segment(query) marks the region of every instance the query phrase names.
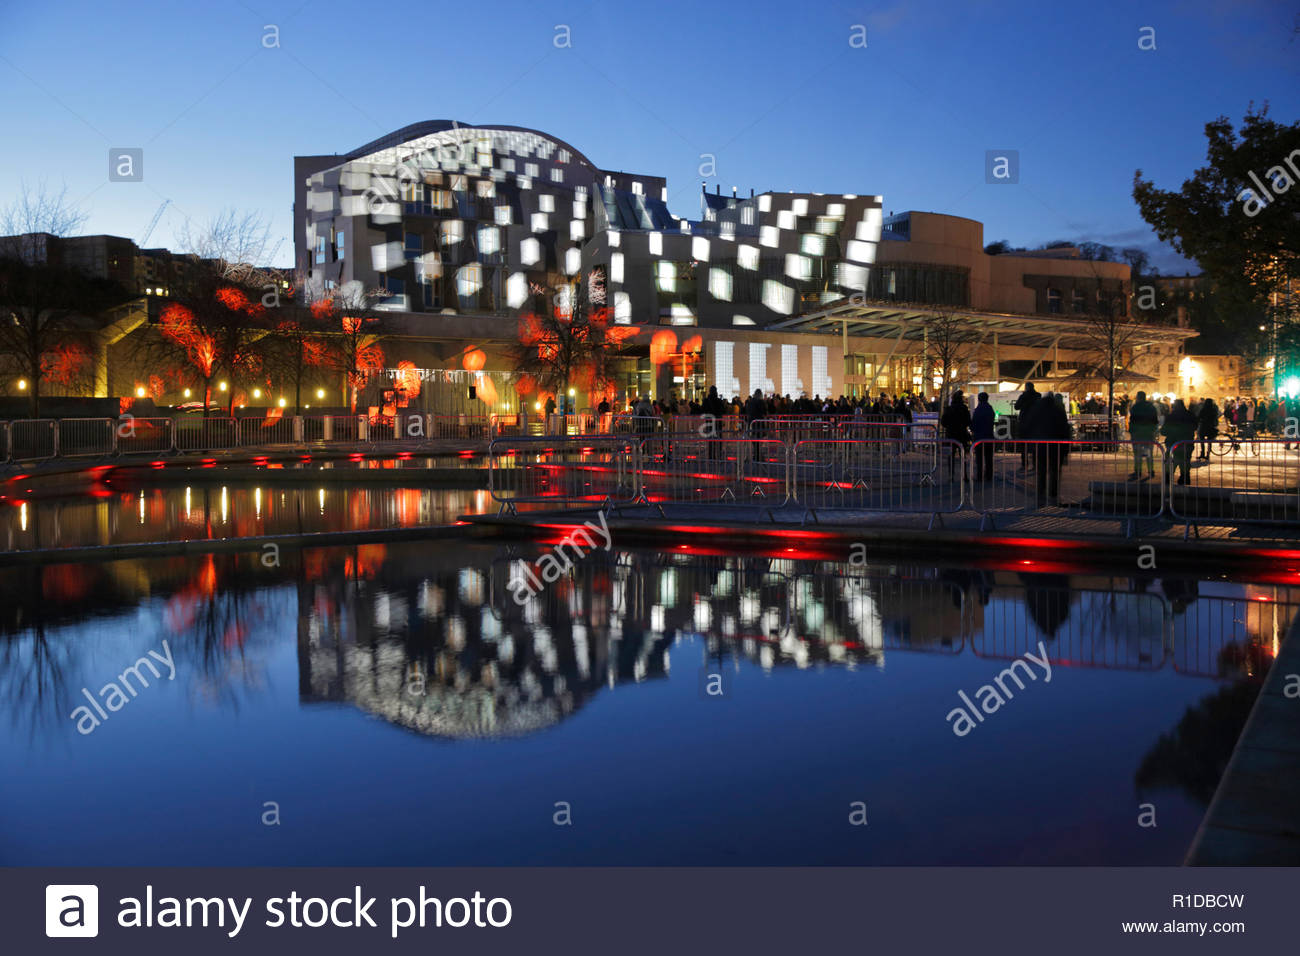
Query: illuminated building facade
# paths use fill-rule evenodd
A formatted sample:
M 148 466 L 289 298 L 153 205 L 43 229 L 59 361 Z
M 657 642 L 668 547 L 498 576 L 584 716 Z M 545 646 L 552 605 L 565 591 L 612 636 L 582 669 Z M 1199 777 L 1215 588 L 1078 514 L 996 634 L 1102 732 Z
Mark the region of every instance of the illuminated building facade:
M 1086 317 L 1106 308 L 1129 312 L 1128 266 L 1080 259 L 1075 250 L 988 255 L 981 222 L 923 211 L 884 216 L 881 195 L 764 192 L 746 197 L 702 191 L 699 220 L 680 219 L 669 211 L 664 177 L 601 169 L 573 146 L 537 130 L 431 121 L 411 125 L 343 155 L 295 157 L 295 241 L 297 266 L 314 296 L 339 288 L 377 292 L 388 334 L 407 337 L 404 357 L 420 368 L 452 367 L 466 340 L 485 344 L 490 372 L 509 368 L 504 349 L 516 341 L 519 315 L 548 310 L 597 286 L 616 323 L 639 327 L 619 398 L 634 392 L 696 396 L 712 384 L 726 397 L 762 390 L 795 396 L 936 391 L 926 329 L 938 314 L 958 312 L 972 327 L 972 351 L 960 384 L 998 388 L 1033 380 L 1051 385 L 1088 360 Z M 1179 354 L 1188 329 L 1151 329 L 1133 344 L 1159 343 Z M 657 361 L 649 340 L 656 335 L 672 338 Z
M 351 282 L 388 292 L 384 308 L 415 313 L 511 315 L 542 308 L 540 298 L 596 271 L 605 280 L 606 302 L 618 323 L 641 325 L 757 326 L 865 290 L 881 232 L 880 196 L 767 193 L 746 199 L 703 194 L 701 221 L 681 219 L 668 212 L 665 178 L 600 169 L 569 144 L 539 132 L 511 127 L 469 127 L 439 120 L 410 126 L 341 157 L 297 157 L 296 247 L 298 265 L 318 293 Z

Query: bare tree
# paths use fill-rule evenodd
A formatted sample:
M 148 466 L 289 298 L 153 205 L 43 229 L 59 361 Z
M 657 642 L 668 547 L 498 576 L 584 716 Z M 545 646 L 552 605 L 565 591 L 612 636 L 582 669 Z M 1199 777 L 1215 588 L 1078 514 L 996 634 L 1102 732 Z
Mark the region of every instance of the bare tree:
M 324 366 L 342 374 L 351 412 L 355 414 L 358 394 L 370 375 L 384 368 L 384 353 L 379 343 L 382 337 L 376 327 L 380 316 L 374 305 L 391 294 L 384 289 L 366 288 L 362 282 L 352 281 L 321 293 L 306 292 L 307 305 L 316 319 L 324 323 L 329 337 L 329 346 L 320 358 Z
M 270 280 L 261 268 L 266 265 L 270 235 L 269 221 L 260 214 L 252 211 L 241 212 L 229 207 L 201 224 L 187 218 L 177 237 L 181 249 L 202 259 L 213 261 L 221 278 L 249 285 L 263 285 L 263 279 Z
M 540 390 L 566 397 L 571 384 L 578 383 L 593 391 L 601 391 L 612 379 L 612 365 L 624 342 L 636 334 L 635 327 L 613 325 L 613 310 L 606 305 L 606 288 L 603 272 L 595 270 L 584 279 L 558 280 L 550 287 L 532 286 L 533 295 L 546 298 L 544 307 L 520 318 L 519 344 L 513 350 L 514 371 L 533 380 Z
M 945 311 L 933 314 L 922 323 L 925 334 L 926 364 L 926 380 L 924 384 L 929 384 L 929 378 L 936 370 L 941 377 L 940 408 L 947 407 L 948 394 L 954 374 L 975 355 L 978 345 L 979 335 L 975 326 L 968 317 Z
M 1122 295 L 1103 295 L 1099 298 L 1096 312 L 1086 316 L 1082 335 L 1086 342 L 1086 350 L 1094 356 L 1092 361 L 1082 363 L 1068 381 L 1083 383 L 1089 381 L 1102 381 L 1107 387 L 1107 420 L 1113 419 L 1115 385 L 1126 373 L 1125 363 L 1131 353 L 1135 338 L 1143 332 L 1143 325 L 1132 320 L 1127 316 Z
M 41 183 L 34 191 L 23 185 L 20 197 L 0 213 L 0 309 L 0 368 L 22 378 L 28 392 L 32 417 L 39 417 L 42 385 L 49 382 L 69 387 L 74 379 L 85 375 L 85 365 L 92 361 L 97 314 L 124 297 L 124 292 L 112 282 L 90 278 L 51 260 L 51 237 L 57 239 L 79 229 L 87 218 L 85 213 L 68 202 L 66 187 L 55 192 Z

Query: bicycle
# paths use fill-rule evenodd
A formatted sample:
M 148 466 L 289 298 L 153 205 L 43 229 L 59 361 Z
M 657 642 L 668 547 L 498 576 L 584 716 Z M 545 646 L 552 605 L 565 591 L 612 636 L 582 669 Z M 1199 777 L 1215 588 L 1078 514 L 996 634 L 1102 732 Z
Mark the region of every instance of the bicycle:
M 1226 431 L 1227 444 L 1219 440 L 1210 440 L 1210 451 L 1213 456 L 1224 457 L 1230 453 L 1234 456 L 1239 454 L 1260 455 L 1258 443 L 1254 439 L 1254 429 L 1249 427 L 1243 429 L 1231 424 Z M 1243 443 L 1248 447 L 1249 451 L 1243 451 L 1242 447 Z

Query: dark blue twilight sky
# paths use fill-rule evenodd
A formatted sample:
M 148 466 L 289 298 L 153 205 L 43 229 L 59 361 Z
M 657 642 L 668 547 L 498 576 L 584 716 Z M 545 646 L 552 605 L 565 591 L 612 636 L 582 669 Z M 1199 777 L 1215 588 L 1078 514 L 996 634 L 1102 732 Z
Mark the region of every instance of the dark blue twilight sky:
M 344 151 L 413 121 L 442 118 L 533 127 L 567 140 L 601 166 L 668 176 L 672 211 L 697 217 L 702 154 L 713 154 L 721 187 L 884 194 L 886 212 L 918 208 L 965 216 L 985 222 L 985 239 L 1032 245 L 1059 239 L 1149 247 L 1162 271 L 1181 273 L 1188 266 L 1154 241 L 1129 196 L 1134 169 L 1174 188 L 1204 159 L 1203 123 L 1223 113 L 1238 122 L 1250 103 L 1268 101 L 1275 119 L 1300 119 L 1300 0 L 1058 3 L 886 0 L 882 3 L 685 2 L 348 3 L 329 0 L 0 2 L 0 208 L 13 200 L 23 182 L 62 186 L 91 213 L 85 230 L 139 238 L 164 197 L 172 200 L 149 245 L 170 245 L 186 216 L 204 219 L 226 206 L 259 210 L 270 218 L 278 263 L 291 264 L 292 156 Z M 144 183 L 108 183 L 109 147 L 144 147 Z M 1020 150 L 1020 184 L 985 184 L 987 149 Z M 1155 51 L 1139 49 L 1142 27 L 1154 27 Z M 866 27 L 866 48 L 850 46 L 856 23 Z M 567 26 L 572 46 L 556 46 Z

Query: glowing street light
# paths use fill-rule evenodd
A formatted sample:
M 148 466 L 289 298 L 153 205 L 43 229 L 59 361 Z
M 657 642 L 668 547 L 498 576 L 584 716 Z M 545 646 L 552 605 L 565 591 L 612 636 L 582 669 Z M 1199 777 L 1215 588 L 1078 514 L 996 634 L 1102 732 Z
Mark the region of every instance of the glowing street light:
M 324 399 L 326 395 L 324 388 L 318 388 L 316 391 L 316 397 L 319 399 Z
M 20 391 L 25 391 L 27 387 L 27 381 L 24 379 L 18 379 L 17 386 Z
M 146 389 L 142 386 L 138 386 L 135 390 L 136 397 L 141 398 L 145 397 L 146 393 Z
M 286 408 L 287 402 L 285 398 L 282 397 L 278 399 L 278 406 L 281 408 Z
M 228 383 L 225 381 L 220 381 L 218 387 L 219 391 L 223 392 L 227 391 L 228 387 Z
M 261 392 L 260 388 L 254 388 L 252 394 L 254 399 L 261 399 Z

